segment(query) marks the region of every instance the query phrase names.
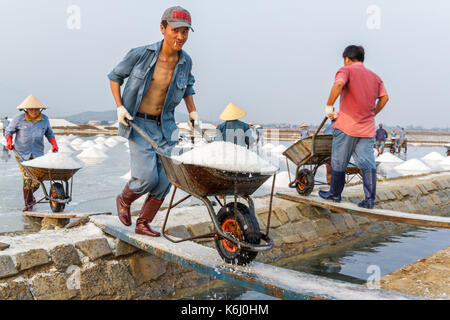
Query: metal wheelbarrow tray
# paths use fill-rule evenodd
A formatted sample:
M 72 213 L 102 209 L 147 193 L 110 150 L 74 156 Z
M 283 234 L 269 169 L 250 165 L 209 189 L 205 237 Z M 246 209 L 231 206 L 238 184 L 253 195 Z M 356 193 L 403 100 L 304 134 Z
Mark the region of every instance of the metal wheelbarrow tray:
M 286 162 L 288 171 L 289 173 L 289 166 L 287 159 L 291 160 L 297 167 L 294 181 L 290 181 L 289 187 L 295 188 L 299 194 L 307 196 L 312 192 L 315 184 L 326 185 L 327 183 L 315 180 L 315 176 L 319 167 L 324 164 L 331 161 L 332 145 L 333 135 L 320 135 L 318 134 L 326 121 L 326 116 L 312 137 L 311 136 L 297 141 L 282 153 L 286 158 Z M 346 170 L 347 180 L 347 184 L 352 179 L 354 175 L 361 174 L 360 169 L 353 164 L 351 162 Z
M 158 147 L 148 135 L 133 123 L 129 122 L 132 127 L 152 145 L 161 161 L 168 179 L 175 187 L 173 192 L 162 229 L 162 235 L 171 242 L 178 243 L 184 241 L 213 237 L 216 243 L 216 247 L 220 255 L 226 262 L 244 265 L 255 259 L 258 252 L 270 250 L 273 246 L 273 242 L 268 235 L 272 205 L 275 177 L 272 173 L 266 174 L 236 172 L 223 170 L 192 164 L 186 164 L 172 158 L 169 154 L 179 154 L 179 148 L 163 151 L 158 150 Z M 165 230 L 171 209 L 186 200 L 192 195 L 202 201 L 206 206 L 214 227 L 214 232 L 183 239 L 175 239 L 169 236 Z M 273 176 L 266 233 L 261 232 L 257 223 L 254 203 L 250 196 L 266 181 Z M 189 195 L 174 204 L 174 199 L 178 187 Z M 217 214 L 211 201 L 207 197 L 215 197 L 221 208 Z M 227 204 L 220 201 L 219 196 L 234 196 L 234 201 Z M 237 201 L 238 197 L 247 201 L 248 207 Z M 261 245 L 260 240 L 266 242 Z

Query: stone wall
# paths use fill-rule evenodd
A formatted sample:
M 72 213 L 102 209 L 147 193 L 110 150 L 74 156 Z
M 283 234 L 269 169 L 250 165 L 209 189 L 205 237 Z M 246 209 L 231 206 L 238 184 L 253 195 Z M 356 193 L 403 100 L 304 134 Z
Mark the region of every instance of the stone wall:
M 163 260 L 104 234 L 84 237 L 75 241 L 66 235 L 71 232 L 83 233 L 85 228 L 97 228 L 90 223 L 88 225 L 72 229 L 50 230 L 44 231 L 43 237 L 51 232 L 55 239 L 69 239 L 43 248 L 35 238 L 30 238 L 30 245 L 23 250 L 16 249 L 14 243 L 0 252 L 0 299 L 144 299 L 171 294 L 177 289 L 192 287 L 210 281 L 210 277 L 198 273 Z M 277 198 L 274 198 L 269 234 L 274 240 L 274 249 L 258 255 L 257 260 L 270 263 L 319 249 L 329 249 L 336 245 L 405 225 L 347 214 L 334 213 L 326 209 L 322 209 Z M 450 210 L 450 173 L 420 177 L 400 179 L 378 183 L 376 207 L 425 214 L 448 214 Z M 171 234 L 182 237 L 203 234 L 211 230 L 212 223 L 206 222 L 185 226 L 178 226 L 169 230 Z M 258 199 L 257 219 L 262 230 L 266 229 L 269 198 Z M 358 202 L 362 196 L 361 185 L 346 188 L 343 197 L 345 201 Z M 215 246 L 211 241 L 199 240 L 206 246 Z M 21 236 L 25 242 L 28 236 Z

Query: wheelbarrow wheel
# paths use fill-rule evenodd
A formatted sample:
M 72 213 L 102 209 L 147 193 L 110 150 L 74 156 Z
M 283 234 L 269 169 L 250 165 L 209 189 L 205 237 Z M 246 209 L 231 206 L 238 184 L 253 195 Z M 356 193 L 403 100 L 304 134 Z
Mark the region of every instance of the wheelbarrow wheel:
M 248 207 L 241 203 L 237 203 L 236 220 L 234 213 L 234 202 L 232 202 L 227 204 L 219 210 L 217 217 L 220 225 L 224 232 L 240 240 L 253 244 L 259 244 L 261 239 L 261 235 L 256 217 L 250 213 Z M 256 258 L 257 252 L 247 250 L 239 247 L 233 243 L 225 239 L 216 236 L 215 241 L 216 247 L 220 255 L 224 261 L 231 264 L 244 265 L 248 264 Z
M 51 198 L 56 199 L 64 200 L 66 197 L 64 188 L 62 184 L 57 182 L 56 182 L 51 185 L 50 192 L 50 194 Z M 65 205 L 66 204 L 50 200 L 50 206 L 51 210 L 55 213 L 64 211 Z
M 301 195 L 307 196 L 313 191 L 314 187 L 314 176 L 310 170 L 308 169 L 302 169 L 298 171 L 297 176 L 295 182 L 295 187 L 297 192 Z

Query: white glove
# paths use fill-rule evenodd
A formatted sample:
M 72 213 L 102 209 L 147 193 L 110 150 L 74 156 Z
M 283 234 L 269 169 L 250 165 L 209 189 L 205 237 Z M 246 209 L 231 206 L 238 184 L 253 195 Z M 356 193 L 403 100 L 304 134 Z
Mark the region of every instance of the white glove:
M 336 112 L 335 111 L 333 106 L 331 106 L 327 105 L 326 108 L 326 115 L 329 119 L 334 120 L 337 116 Z
M 126 126 L 129 126 L 129 124 L 124 120 L 125 118 L 129 120 L 133 120 L 133 118 L 128 112 L 124 106 L 122 105 L 117 108 L 117 112 L 118 120 L 119 122 Z
M 198 117 L 198 113 L 195 111 L 193 111 L 189 113 L 189 115 L 188 126 L 192 129 L 190 130 L 194 130 L 194 127 L 199 127 L 200 125 L 200 121 Z M 192 122 L 193 120 L 194 124 L 192 124 Z

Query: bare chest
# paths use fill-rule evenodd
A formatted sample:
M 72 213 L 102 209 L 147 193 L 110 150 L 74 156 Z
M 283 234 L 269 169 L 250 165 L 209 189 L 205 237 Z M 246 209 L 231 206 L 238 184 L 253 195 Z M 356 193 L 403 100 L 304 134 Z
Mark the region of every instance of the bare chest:
M 151 86 L 156 89 L 166 89 L 169 87 L 176 65 L 176 61 L 174 62 L 166 62 L 158 60 L 158 62 L 156 63 L 154 72 L 152 77 Z

